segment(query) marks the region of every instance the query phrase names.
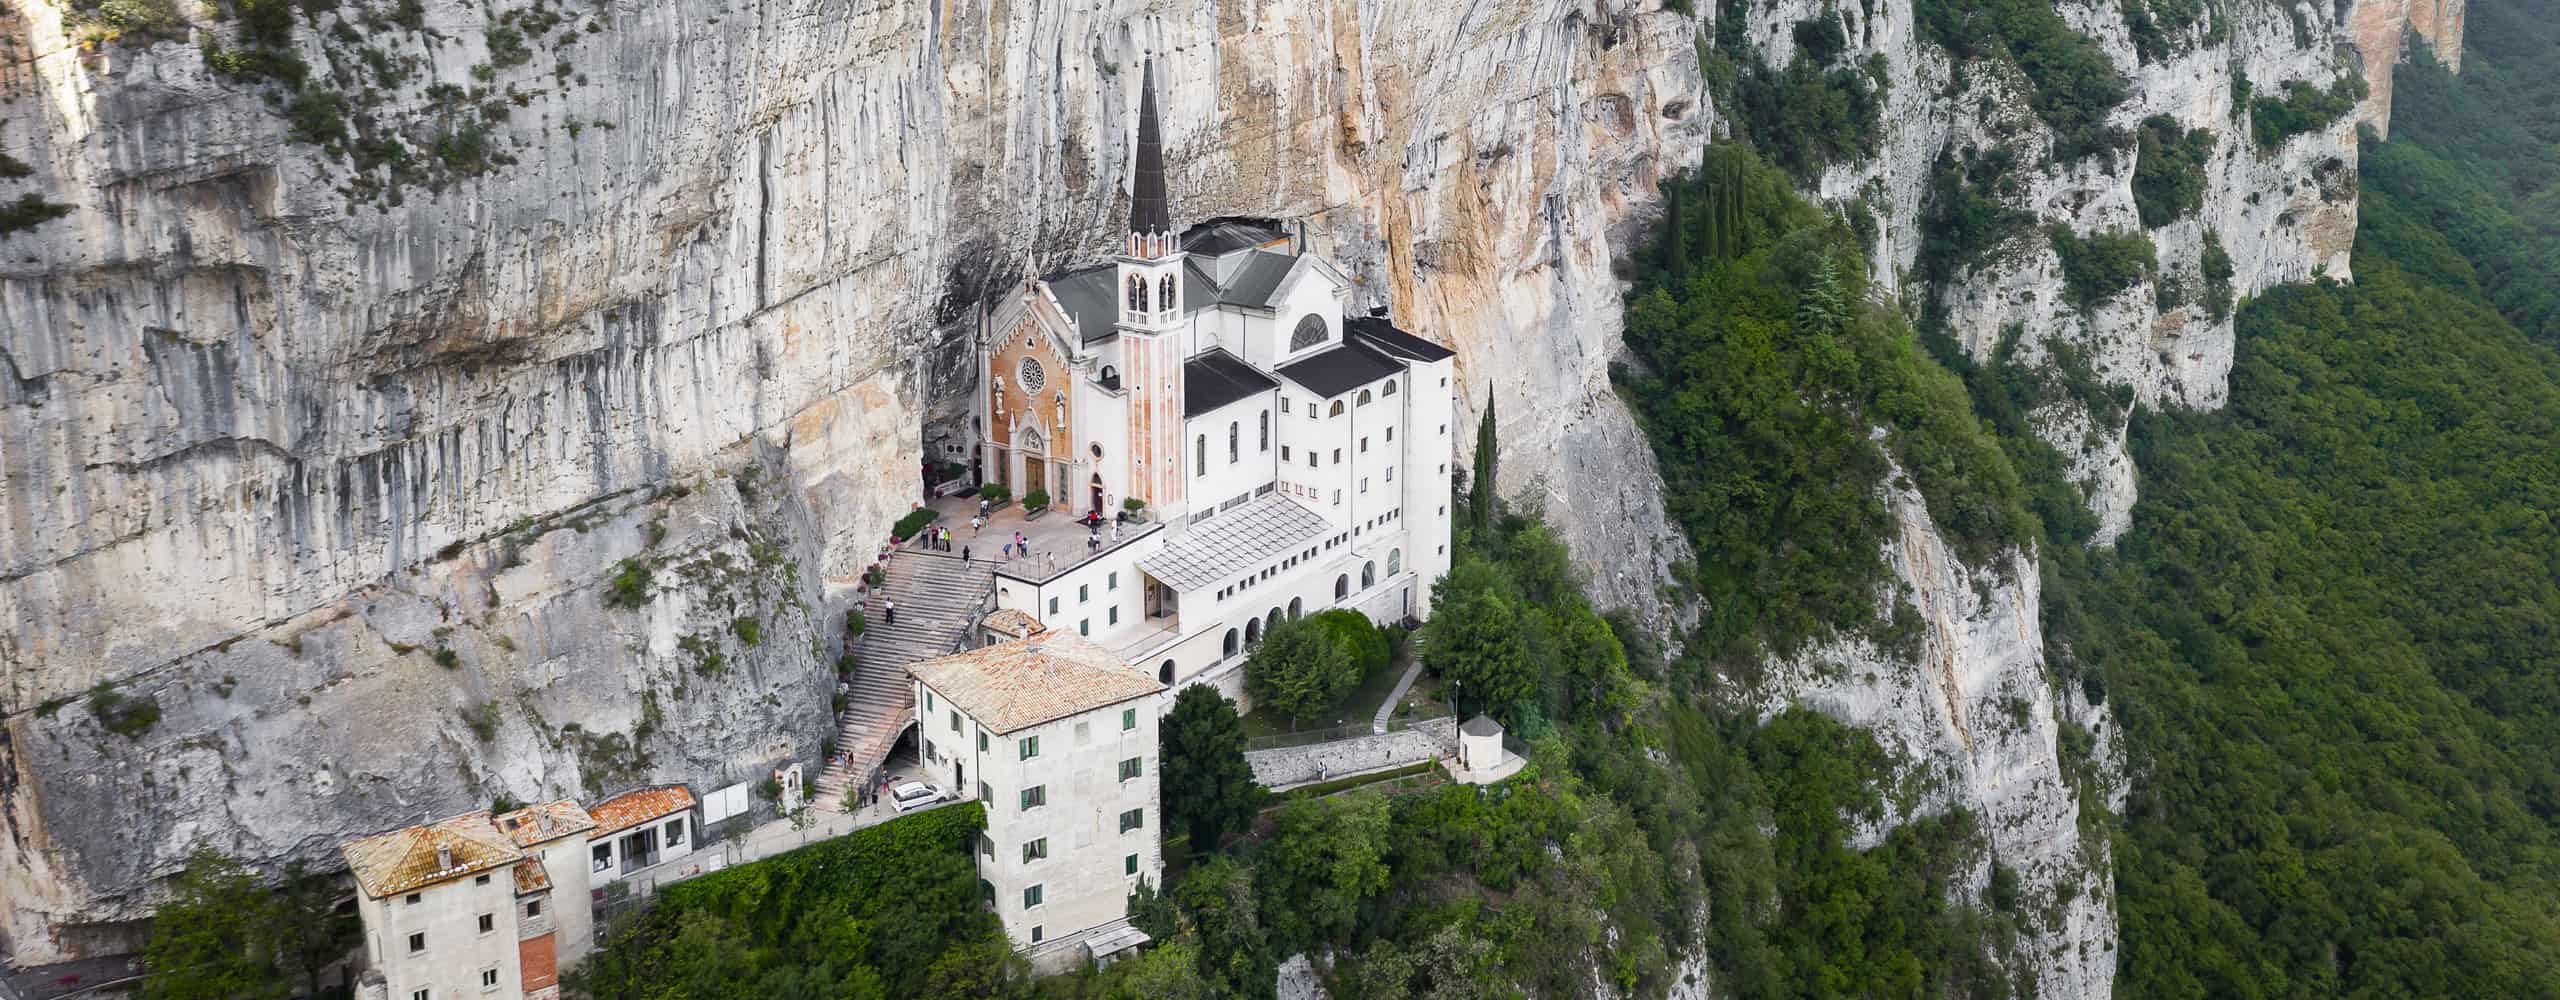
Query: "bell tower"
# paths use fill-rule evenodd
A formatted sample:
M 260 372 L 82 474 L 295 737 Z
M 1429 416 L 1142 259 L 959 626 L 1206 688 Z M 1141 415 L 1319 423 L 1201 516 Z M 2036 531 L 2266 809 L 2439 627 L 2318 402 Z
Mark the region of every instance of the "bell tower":
M 1116 261 L 1120 304 L 1118 324 L 1129 396 L 1129 453 L 1133 459 L 1125 495 L 1142 499 L 1170 524 L 1184 512 L 1185 453 L 1182 447 L 1183 421 L 1183 255 L 1170 220 L 1151 60 L 1144 66 L 1137 124 L 1129 231 Z

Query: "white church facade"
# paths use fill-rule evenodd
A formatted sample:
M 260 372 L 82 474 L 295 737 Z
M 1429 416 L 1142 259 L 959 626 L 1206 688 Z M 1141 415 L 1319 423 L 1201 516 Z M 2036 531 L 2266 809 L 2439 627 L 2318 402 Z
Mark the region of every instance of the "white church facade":
M 1059 516 L 1116 519 L 1134 499 L 1141 538 L 1050 572 L 999 572 L 995 603 L 1089 638 L 1173 688 L 1203 681 L 1240 696 L 1243 655 L 1279 619 L 1350 606 L 1383 623 L 1427 616 L 1433 583 L 1449 568 L 1453 352 L 1376 316 L 1346 315 L 1353 288 L 1342 272 L 1277 223 L 1223 218 L 1177 231 L 1170 220 L 1151 71 L 1142 85 L 1130 230 L 1117 257 L 1100 265 L 1025 280 L 990 309 L 977 354 L 981 382 L 972 410 L 980 477 L 1020 497 L 1043 492 Z

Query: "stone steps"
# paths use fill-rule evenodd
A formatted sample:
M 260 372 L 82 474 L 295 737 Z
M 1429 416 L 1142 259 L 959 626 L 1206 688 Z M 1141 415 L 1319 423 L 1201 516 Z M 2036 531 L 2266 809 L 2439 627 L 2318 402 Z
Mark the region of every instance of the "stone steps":
M 861 605 L 867 627 L 853 645 L 857 663 L 849 684 L 849 705 L 839 719 L 838 754 L 816 780 L 821 807 L 840 811 L 845 793 L 874 774 L 914 711 L 913 687 L 904 671 L 907 664 L 952 653 L 974 627 L 997 566 L 986 559 L 964 563 L 954 554 L 901 549 L 889 558 L 885 585 L 865 595 Z M 896 621 L 886 621 L 883 611 L 891 600 L 896 603 Z

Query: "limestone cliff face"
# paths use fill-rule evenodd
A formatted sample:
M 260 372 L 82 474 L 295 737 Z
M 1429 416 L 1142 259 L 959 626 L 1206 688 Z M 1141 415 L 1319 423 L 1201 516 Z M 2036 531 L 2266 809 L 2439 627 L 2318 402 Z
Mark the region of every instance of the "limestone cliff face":
M 1297 216 L 1360 277 L 1360 298 L 1461 347 L 1469 395 L 1503 391 L 1522 485 L 1537 484 L 1621 599 L 1644 601 L 1676 548 L 1642 440 L 1604 386 L 1618 308 L 1609 269 L 1661 172 L 1693 162 L 1706 134 L 1689 18 L 1612 3 L 1520 2 L 1465 8 L 1353 3 L 967 4 L 346 5 L 296 24 L 290 47 L 343 102 L 344 145 L 400 141 L 409 159 L 359 171 L 277 86 L 220 75 L 207 59 L 256 47 L 235 24 L 201 19 L 185 41 L 78 46 L 61 9 L 19 0 L 0 142 L 71 215 L 0 241 L 1 615 L 6 615 L 0 938 L 21 962 L 112 948 L 194 843 L 264 862 L 327 857 L 338 838 L 511 796 L 582 794 L 646 780 L 730 781 L 814 752 L 825 732 L 835 603 L 909 501 L 929 413 L 952 392 L 962 304 L 990 283 L 1098 251 L 1116 236 L 1138 61 L 1158 59 L 1180 212 Z M 620 607 L 633 565 L 653 570 L 645 602 Z
M 1667 620 L 1657 586 L 1683 552 L 1643 438 L 1607 388 L 1606 362 L 1621 349 L 1613 267 L 1651 219 L 1656 179 L 1689 166 L 1722 124 L 1696 64 L 1697 19 L 1631 0 L 1507 0 L 1462 6 L 1355 0 L 1117 0 L 1107 3 L 346 3 L 297 23 L 291 44 L 360 139 L 401 141 L 410 165 L 358 168 L 314 144 L 330 117 L 282 113 L 284 90 L 216 73 L 207 54 L 252 43 L 189 5 L 189 39 L 83 48 L 47 0 L 10 0 L 0 11 L 18 45 L 0 65 L 0 149 L 33 165 L 28 184 L 74 211 L 0 243 L 0 768 L 0 946 L 22 962 L 108 948 L 195 842 L 264 862 L 325 855 L 338 838 L 484 803 L 659 780 L 723 783 L 814 752 L 826 729 L 833 610 L 910 496 L 926 441 L 949 440 L 969 303 L 990 285 L 1098 253 L 1117 237 L 1139 60 L 1157 59 L 1176 212 L 1300 217 L 1359 282 L 1358 299 L 1458 348 L 1464 421 L 1490 391 L 1503 413 L 1502 492 L 1542 504 L 1609 600 Z M 1862 672 L 1790 671 L 1787 690 L 1880 730 L 1949 777 L 1927 807 L 1961 804 L 2017 821 L 2005 840 L 2052 899 L 2086 886 L 2034 943 L 2050 995 L 2104 995 L 2113 941 L 2100 847 L 2081 843 L 2057 764 L 2029 565 L 2004 576 L 1950 564 L 1908 498 L 1897 564 L 1932 624 L 1926 664 L 1842 649 Z M 2165 264 L 2193 268 L 2208 228 L 2231 250 L 2241 292 L 2343 266 L 2354 219 L 2349 125 L 2259 151 L 2229 122 L 2234 67 L 2263 88 L 2345 72 L 2332 10 L 2238 11 L 2226 40 L 2144 66 L 2111 5 L 2064 7 L 2136 83 L 2121 122 L 2160 112 L 2219 131 L 2204 211 L 2157 234 Z M 2061 304 L 2052 251 L 2028 240 L 1944 293 L 1958 334 L 1977 351 L 2018 321 L 2032 358 L 2067 337 L 2148 400 L 2219 403 L 2230 328 L 2137 292 L 2086 317 Z M 1917 254 L 1921 193 L 1939 149 L 2035 125 L 1997 72 L 1950 93 L 1945 55 L 1916 41 L 1909 0 L 1881 0 L 1858 43 L 1884 55 L 1895 81 L 1882 155 L 1826 174 L 1825 196 L 1866 200 L 1881 219 L 1887 286 Z M 2021 205 L 2084 231 L 2131 224 L 2129 158 L 2034 171 Z M 2116 530 L 2133 482 L 2116 428 L 2053 413 Z M 1781 0 L 1745 15 L 1772 59 L 1819 3 Z M 2016 698 L 2030 720 L 1991 728 L 1979 716 Z M 2459 3 L 2425 21 L 2458 40 Z M 137 698 L 160 706 L 156 724 L 132 727 Z

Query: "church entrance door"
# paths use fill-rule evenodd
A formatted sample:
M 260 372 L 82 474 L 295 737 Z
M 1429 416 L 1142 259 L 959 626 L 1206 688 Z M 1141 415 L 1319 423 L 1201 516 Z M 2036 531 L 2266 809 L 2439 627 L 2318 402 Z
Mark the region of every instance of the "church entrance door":
M 1023 489 L 1019 495 L 1026 496 L 1033 491 L 1046 492 L 1046 462 L 1044 457 L 1038 455 L 1026 456 Z
M 1104 488 L 1100 475 L 1096 474 L 1092 477 L 1089 489 L 1091 510 L 1094 516 L 1099 517 L 1104 516 Z

